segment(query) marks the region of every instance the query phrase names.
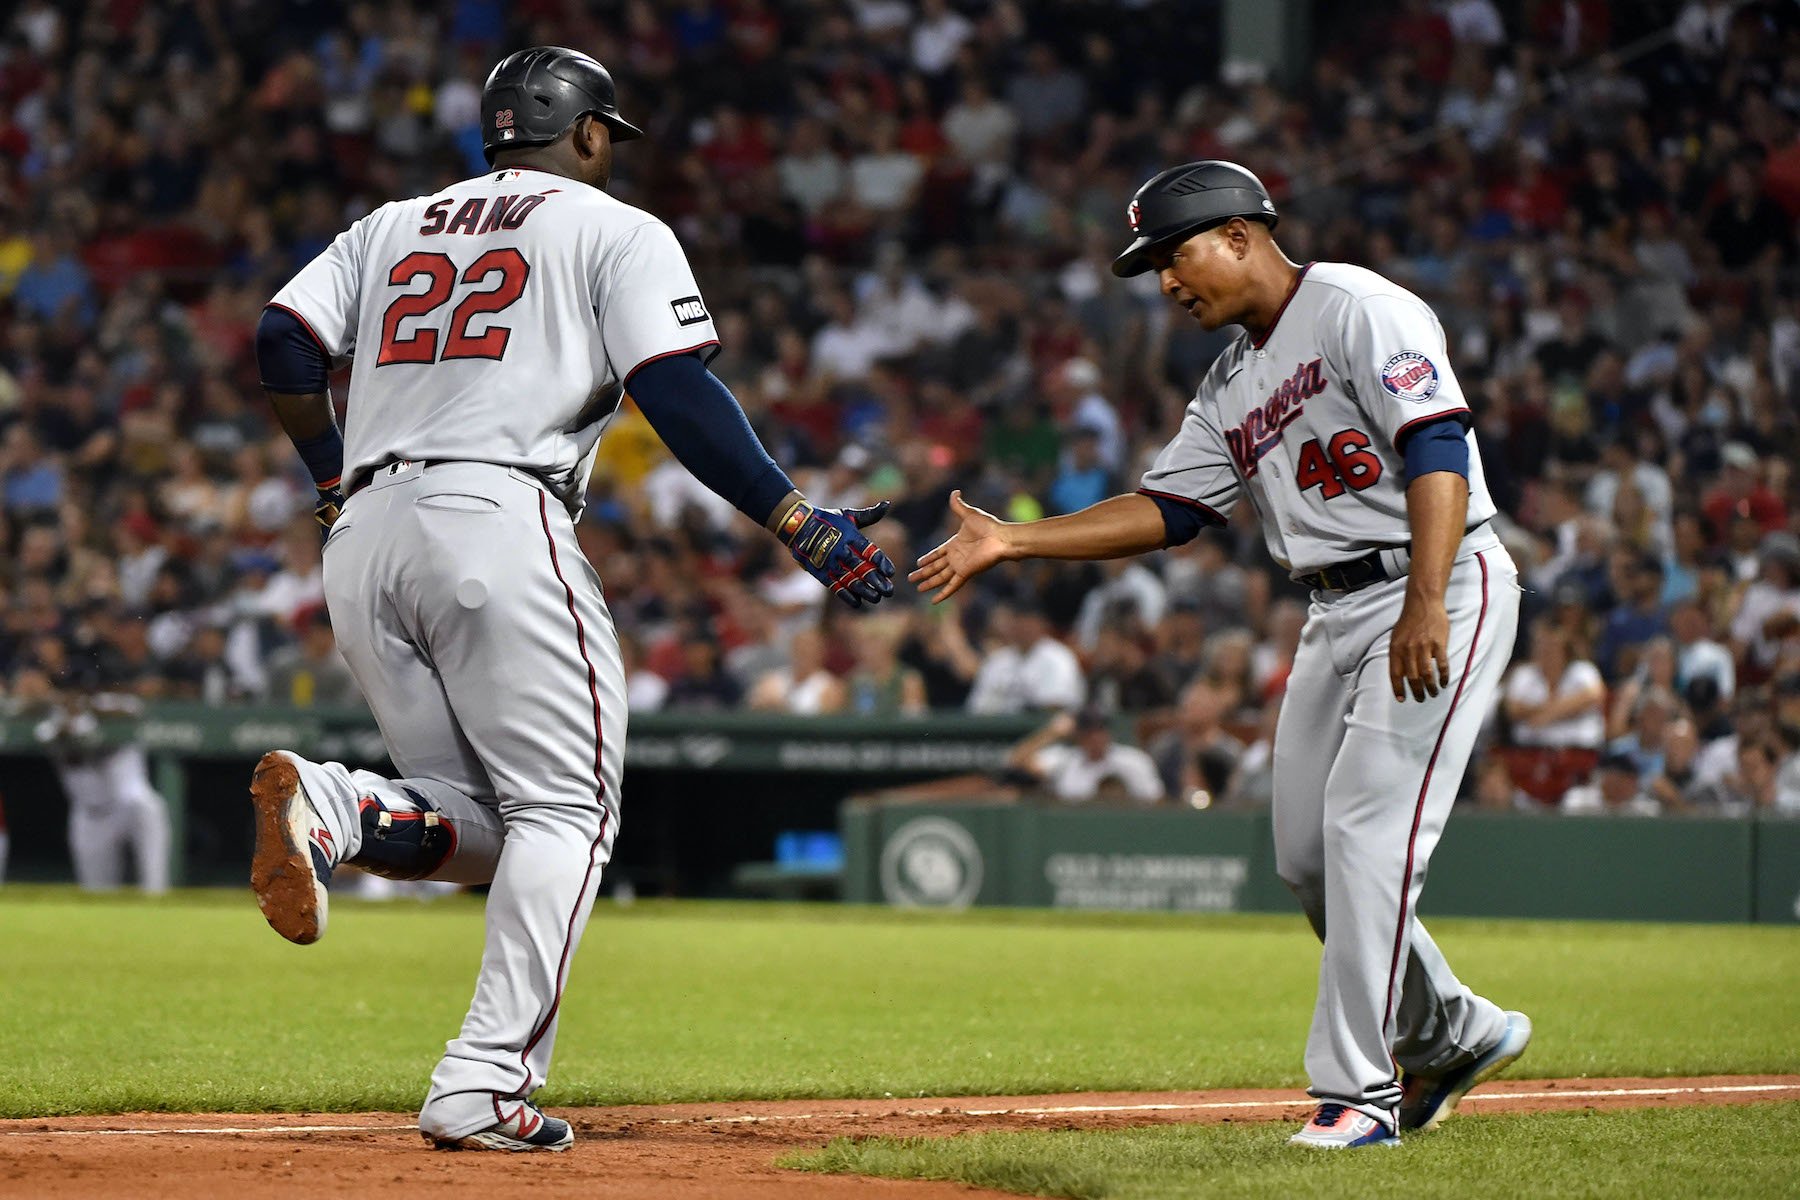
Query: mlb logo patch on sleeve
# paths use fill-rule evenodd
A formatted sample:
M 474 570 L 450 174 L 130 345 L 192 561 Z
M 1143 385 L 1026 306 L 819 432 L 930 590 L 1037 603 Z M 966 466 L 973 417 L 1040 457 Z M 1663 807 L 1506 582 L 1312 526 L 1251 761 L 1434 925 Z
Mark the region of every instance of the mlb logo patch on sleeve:
M 679 325 L 686 326 L 702 323 L 710 319 L 701 298 L 697 296 L 691 296 L 671 301 L 671 308 Z
M 1439 388 L 1439 373 L 1430 359 L 1417 351 L 1402 351 L 1388 358 L 1381 371 L 1381 379 L 1384 389 L 1399 399 L 1412 402 L 1423 402 L 1429 400 Z

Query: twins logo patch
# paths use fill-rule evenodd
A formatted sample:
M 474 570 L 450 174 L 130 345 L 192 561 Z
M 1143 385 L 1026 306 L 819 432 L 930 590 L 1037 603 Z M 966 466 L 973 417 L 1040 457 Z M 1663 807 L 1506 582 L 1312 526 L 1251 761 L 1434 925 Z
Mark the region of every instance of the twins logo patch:
M 1409 402 L 1423 402 L 1429 400 L 1439 388 L 1439 373 L 1430 359 L 1417 351 L 1402 351 L 1390 357 L 1382 367 L 1381 376 L 1383 387 L 1393 396 Z
M 710 317 L 700 297 L 695 295 L 670 301 L 670 305 L 679 325 L 686 326 L 706 322 Z

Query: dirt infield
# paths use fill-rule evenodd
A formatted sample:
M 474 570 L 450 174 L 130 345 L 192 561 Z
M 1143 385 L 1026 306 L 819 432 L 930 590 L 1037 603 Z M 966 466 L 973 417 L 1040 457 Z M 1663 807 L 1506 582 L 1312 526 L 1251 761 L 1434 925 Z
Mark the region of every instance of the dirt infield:
M 776 1156 L 839 1136 L 934 1135 L 1001 1129 L 1074 1129 L 1162 1123 L 1298 1120 L 1311 1102 L 1291 1089 L 1177 1093 L 1090 1093 L 1020 1097 L 744 1102 L 558 1110 L 578 1127 L 577 1145 L 567 1154 L 512 1156 L 431 1151 L 419 1139 L 409 1114 L 155 1114 L 0 1121 L 0 1196 L 74 1198 L 231 1196 L 234 1200 L 355 1193 L 366 1196 L 429 1189 L 433 1197 L 487 1197 L 529 1190 L 535 1198 L 608 1196 L 609 1200 L 849 1200 L 853 1197 L 960 1198 L 1002 1195 L 958 1185 L 814 1176 L 774 1168 Z M 1471 1095 L 1463 1112 L 1482 1113 L 1746 1103 L 1800 1099 L 1800 1075 L 1658 1079 L 1585 1079 L 1498 1081 Z

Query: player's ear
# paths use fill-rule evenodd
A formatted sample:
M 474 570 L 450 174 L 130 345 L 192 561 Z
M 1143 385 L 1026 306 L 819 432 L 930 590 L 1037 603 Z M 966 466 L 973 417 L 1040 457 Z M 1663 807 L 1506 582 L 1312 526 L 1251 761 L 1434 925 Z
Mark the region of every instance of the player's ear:
M 1248 221 L 1242 217 L 1234 217 L 1229 220 L 1224 228 L 1225 235 L 1234 257 L 1242 261 L 1249 252 L 1251 244 L 1251 229 Z
M 604 153 L 610 138 L 610 132 L 601 120 L 590 114 L 585 114 L 577 119 L 573 131 L 575 148 L 579 157 L 583 159 L 593 159 Z

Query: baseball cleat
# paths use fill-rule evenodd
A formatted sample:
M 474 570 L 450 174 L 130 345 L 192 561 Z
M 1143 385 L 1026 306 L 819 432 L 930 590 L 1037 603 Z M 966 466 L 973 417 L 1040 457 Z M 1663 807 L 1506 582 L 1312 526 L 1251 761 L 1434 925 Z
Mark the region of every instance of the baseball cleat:
M 329 884 L 336 856 L 334 841 L 308 798 L 292 758 L 282 751 L 266 753 L 255 768 L 250 790 L 255 819 L 255 842 L 251 881 L 259 906 L 270 926 L 283 937 L 298 944 L 309 944 L 321 938 L 327 922 Z
M 514 1152 L 544 1151 L 559 1152 L 567 1150 L 574 1141 L 573 1130 L 569 1122 L 545 1114 L 529 1101 L 517 1100 L 515 1109 L 494 1125 L 475 1133 L 456 1138 L 445 1138 L 427 1133 L 422 1136 L 436 1148 L 456 1150 L 484 1150 Z M 502 1112 L 503 1100 L 495 1098 L 495 1112 Z
M 1519 1011 L 1507 1011 L 1505 1029 L 1499 1041 L 1490 1049 L 1463 1067 L 1438 1077 L 1408 1075 L 1404 1082 L 1399 1114 L 1400 1129 L 1431 1131 L 1454 1112 L 1456 1106 L 1469 1091 L 1499 1074 L 1519 1058 L 1528 1046 L 1533 1028 L 1528 1017 Z
M 1400 1146 L 1400 1139 L 1386 1123 L 1340 1103 L 1327 1102 L 1319 1105 L 1307 1125 L 1289 1139 L 1289 1144 L 1315 1149 L 1336 1150 L 1369 1146 Z

